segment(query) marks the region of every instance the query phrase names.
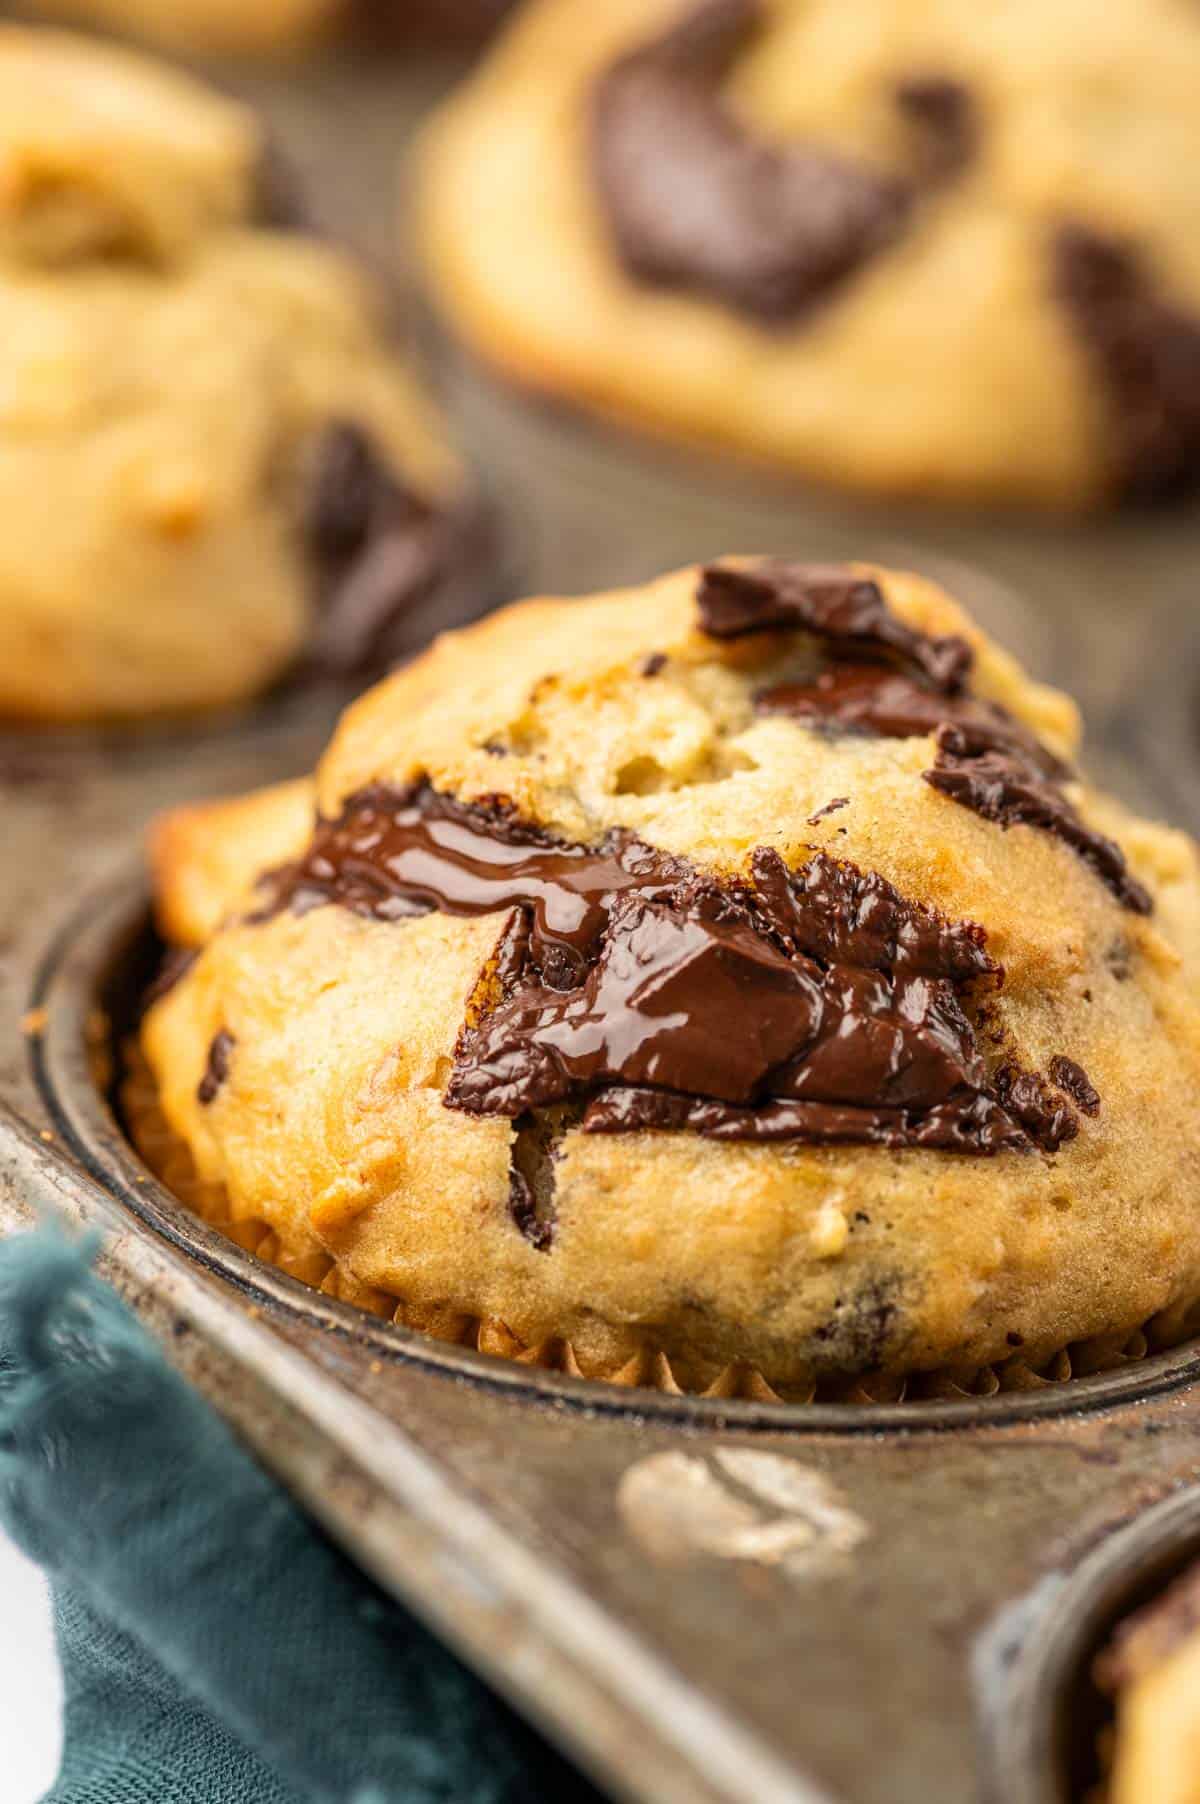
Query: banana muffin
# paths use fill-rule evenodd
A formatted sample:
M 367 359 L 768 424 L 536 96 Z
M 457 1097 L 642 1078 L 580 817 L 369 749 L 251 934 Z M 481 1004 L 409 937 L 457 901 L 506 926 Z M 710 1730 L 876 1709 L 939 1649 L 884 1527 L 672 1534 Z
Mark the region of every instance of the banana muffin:
M 1116 1721 L 1110 1749 L 1107 1804 L 1200 1804 L 1200 1567 L 1193 1566 L 1157 1597 L 1122 1622 L 1096 1664 L 1096 1682 L 1115 1699 Z
M 463 477 L 429 402 L 390 340 L 381 299 L 347 255 L 281 216 L 279 181 L 255 116 L 182 75 L 127 51 L 63 34 L 0 25 L 0 507 L 6 524 L 0 555 L 0 717 L 53 721 L 133 716 L 215 706 L 252 696 L 304 661 L 337 671 L 386 663 L 427 636 L 442 599 L 462 618 L 467 599 L 456 595 L 471 513 Z
M 417 1326 L 518 1352 L 565 1346 L 571 1369 L 612 1377 L 665 1356 L 676 1381 L 700 1387 L 741 1366 L 780 1390 L 865 1371 L 899 1375 L 1020 1358 L 1035 1366 L 1079 1338 L 1122 1333 L 1200 1287 L 1200 1222 L 1189 1200 L 1200 1169 L 1200 890 L 1192 841 L 1132 816 L 1077 776 L 1078 715 L 1068 698 L 1033 682 L 929 581 L 892 571 L 747 559 L 684 570 L 632 591 L 517 605 L 435 646 L 348 709 L 312 781 L 168 816 L 151 846 L 160 930 L 175 951 L 143 1017 L 128 1113 L 152 1163 L 183 1173 L 181 1192 L 292 1270 Z
M 733 450 L 819 480 L 893 494 L 1081 508 L 1190 485 L 1200 464 L 1200 10 L 1175 0 L 1011 0 L 983 7 L 901 0 L 532 0 L 427 133 L 418 192 L 421 237 L 435 297 L 464 340 L 520 382 L 664 434 Z

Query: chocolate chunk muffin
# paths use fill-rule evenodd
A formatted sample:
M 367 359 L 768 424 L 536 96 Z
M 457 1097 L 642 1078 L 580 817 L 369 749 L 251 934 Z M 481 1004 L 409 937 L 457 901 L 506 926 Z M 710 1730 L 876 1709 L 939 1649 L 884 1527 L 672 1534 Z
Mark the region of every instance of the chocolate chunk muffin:
M 6 524 L 0 551 L 0 717 L 59 721 L 169 712 L 240 701 L 307 660 L 340 670 L 382 664 L 423 637 L 460 569 L 468 512 L 462 475 L 427 399 L 389 339 L 379 298 L 346 254 L 287 225 L 259 124 L 240 106 L 131 52 L 62 34 L 0 26 L 0 506 Z
M 1096 1665 L 1096 1680 L 1116 1701 L 1116 1732 L 1112 1744 L 1107 1804 L 1195 1804 L 1200 1797 L 1200 1568 L 1193 1566 L 1156 1598 L 1121 1623 Z
M 434 292 L 463 338 L 517 380 L 663 434 L 733 450 L 825 481 L 894 494 L 1079 508 L 1191 486 L 1200 468 L 1200 120 L 1200 12 L 1171 0 L 1120 0 L 1099 10 L 1075 0 L 1016 0 L 988 9 L 858 0 L 533 0 L 426 136 L 419 189 L 421 234 Z
M 180 52 L 289 53 L 328 43 L 340 37 L 369 42 L 410 39 L 414 34 L 473 38 L 488 29 L 507 9 L 512 0 L 254 0 L 250 5 L 241 0 L 25 0 L 26 10 L 109 28 Z
M 310 783 L 168 817 L 152 843 L 159 924 L 177 954 L 143 1021 L 130 1109 L 135 1134 L 209 1214 L 302 1274 L 406 1322 L 530 1356 L 556 1346 L 571 1370 L 707 1386 L 746 1369 L 784 1395 L 866 1371 L 899 1375 L 1020 1358 L 1036 1366 L 1072 1340 L 1124 1331 L 1200 1287 L 1200 1225 L 1188 1199 L 1200 1166 L 1200 891 L 1195 847 L 1185 836 L 1131 817 L 1076 773 L 1077 714 L 1066 697 L 1034 683 L 928 581 L 879 569 L 736 560 L 580 601 L 532 600 L 449 637 L 352 706 Z

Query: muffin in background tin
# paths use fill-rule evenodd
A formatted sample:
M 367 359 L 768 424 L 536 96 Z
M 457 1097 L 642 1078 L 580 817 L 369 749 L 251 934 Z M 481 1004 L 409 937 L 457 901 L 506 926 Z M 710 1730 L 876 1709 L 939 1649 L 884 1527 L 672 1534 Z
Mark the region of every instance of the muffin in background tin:
M 250 0 L 121 0 L 24 0 L 24 10 L 50 18 L 97 26 L 151 42 L 178 53 L 295 54 L 343 40 L 368 44 L 407 43 L 415 39 L 473 39 L 487 32 L 511 6 L 512 0 Z
M 1106 1804 L 1196 1804 L 1200 1797 L 1200 1566 L 1193 1564 L 1160 1594 L 1123 1619 L 1094 1665 L 1097 1685 L 1115 1701 L 1115 1725 L 1105 1737 L 1104 1762 L 1108 1779 L 1101 1792 Z
M 478 609 L 461 588 L 464 549 L 476 529 L 466 478 L 416 374 L 391 339 L 383 298 L 345 252 L 298 229 L 258 122 L 244 107 L 139 54 L 79 37 L 7 25 L 0 29 L 0 500 L 6 524 L 0 556 L 0 718 L 60 722 L 178 713 L 246 700 L 305 664 L 336 672 L 382 668 L 438 626 Z
M 159 925 L 177 955 L 145 1012 L 126 1107 L 133 1137 L 185 1199 L 296 1274 L 426 1331 L 598 1376 L 700 1389 L 752 1383 L 786 1396 L 877 1378 L 894 1389 L 1016 1361 L 1035 1374 L 1070 1344 L 1102 1338 L 1114 1358 L 1138 1325 L 1200 1293 L 1200 1235 L 1188 1197 L 1200 1163 L 1197 862 L 1187 837 L 1133 818 L 1074 774 L 1078 719 L 1069 700 L 1034 683 L 933 584 L 893 572 L 752 560 L 688 569 L 626 593 L 522 604 L 437 644 L 347 711 L 312 783 L 168 816 L 152 841 Z
M 1200 120 L 1200 16 L 1170 0 L 1120 0 L 1098 11 L 1079 0 L 1021 0 L 987 9 L 852 0 L 532 0 L 427 131 L 420 160 L 416 215 L 434 297 L 461 338 L 515 380 L 627 423 L 857 490 L 915 497 L 1080 509 L 1190 485 L 1200 467 Z

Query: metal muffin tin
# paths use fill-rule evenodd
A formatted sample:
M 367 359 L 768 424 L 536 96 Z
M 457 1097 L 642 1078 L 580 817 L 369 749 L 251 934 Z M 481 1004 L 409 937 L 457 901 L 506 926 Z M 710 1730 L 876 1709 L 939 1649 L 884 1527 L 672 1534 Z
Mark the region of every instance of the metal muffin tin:
M 1067 1804 L 1082 1781 L 1086 1662 L 1111 1615 L 1200 1541 L 1200 1344 L 1031 1393 L 893 1405 L 773 1405 L 616 1390 L 433 1343 L 333 1302 L 263 1265 L 194 1219 L 139 1165 L 104 1099 L 101 1010 L 120 1020 L 145 964 L 149 925 L 138 847 L 145 821 L 164 805 L 278 779 L 310 767 L 327 736 L 338 697 L 300 690 L 224 720 L 134 733 L 0 734 L 0 1229 L 13 1232 L 47 1210 L 106 1230 L 103 1266 L 180 1366 L 365 1567 L 419 1611 L 616 1795 L 674 1803 Z M 452 408 L 525 556 L 523 589 L 585 592 L 722 550 L 780 550 L 806 557 L 883 556 L 945 575 L 1004 640 L 1082 698 L 1091 720 L 1094 768 L 1136 804 L 1200 825 L 1194 719 L 1200 526 L 1181 512 L 1080 526 L 904 513 L 784 490 L 629 442 L 509 392 L 446 351 L 442 369 Z M 425 63 L 394 71 L 337 63 L 307 74 L 245 81 L 317 193 L 319 212 L 379 254 L 389 240 L 392 159 L 420 111 L 454 69 Z

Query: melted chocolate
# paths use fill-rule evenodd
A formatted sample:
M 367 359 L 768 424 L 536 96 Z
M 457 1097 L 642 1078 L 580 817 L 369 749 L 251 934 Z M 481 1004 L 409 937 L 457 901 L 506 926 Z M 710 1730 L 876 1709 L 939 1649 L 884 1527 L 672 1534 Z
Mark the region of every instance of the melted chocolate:
M 319 617 L 309 656 L 318 668 L 338 675 L 380 668 L 409 646 L 408 617 L 423 603 L 446 572 L 449 550 L 447 517 L 405 486 L 397 477 L 366 432 L 354 422 L 340 421 L 328 425 L 315 443 L 302 515 L 305 546 L 317 574 Z
M 1047 777 L 1063 779 L 1070 769 L 1001 706 L 970 695 L 947 696 L 933 691 L 898 671 L 879 665 L 846 663 L 831 666 L 809 682 L 780 683 L 760 691 L 754 700 L 760 712 L 785 714 L 818 725 L 880 737 L 908 738 L 936 734 L 943 725 L 953 725 L 974 752 L 995 751 L 1019 754 Z
M 592 113 L 592 160 L 599 193 L 621 260 L 639 281 L 700 292 L 767 322 L 792 318 L 837 287 L 896 237 L 910 209 L 909 187 L 845 156 L 808 144 L 775 145 L 755 135 L 722 101 L 717 86 L 764 17 L 760 0 L 705 0 L 665 33 L 621 58 L 602 76 L 595 89 Z
M 712 638 L 733 639 L 772 631 L 803 630 L 827 642 L 834 655 L 840 658 L 891 658 L 915 670 L 937 691 L 950 696 L 961 691 L 971 668 L 972 652 L 966 640 L 956 635 L 937 637 L 914 631 L 890 610 L 877 583 L 840 566 L 802 565 L 783 560 L 762 559 L 749 566 L 709 565 L 702 571 L 697 600 L 701 629 Z
M 1058 299 L 1068 313 L 1106 393 L 1115 443 L 1113 460 L 1118 484 L 1126 494 L 1154 497 L 1192 487 L 1200 475 L 1200 320 L 1160 297 L 1152 271 L 1132 245 L 1073 222 L 1060 228 L 1053 243 L 1053 284 Z
M 210 1044 L 205 1071 L 196 1091 L 197 1099 L 202 1105 L 211 1105 L 229 1075 L 231 1056 L 236 1044 L 235 1036 L 223 1027 L 214 1037 Z
M 870 1144 L 897 1150 L 916 1147 L 978 1155 L 1029 1150 L 1030 1138 L 999 1104 L 982 1094 L 923 1110 L 866 1109 L 807 1102 L 770 1100 L 754 1108 L 739 1108 L 686 1095 L 649 1089 L 625 1088 L 606 1090 L 588 1105 L 582 1124 L 587 1133 L 620 1133 L 650 1129 L 692 1130 L 713 1139 L 820 1144 Z
M 1061 788 L 1019 752 L 977 747 L 968 734 L 951 724 L 938 731 L 935 765 L 922 775 L 933 788 L 1004 828 L 1020 823 L 1051 833 L 1073 849 L 1091 867 L 1124 908 L 1140 914 L 1152 913 L 1153 902 L 1147 890 L 1129 873 L 1121 847 L 1101 833 L 1087 826 Z
M 532 1133 L 550 1109 L 582 1110 L 586 1132 L 683 1125 L 717 1137 L 858 1141 L 990 1154 L 1003 1148 L 1053 1151 L 1078 1130 L 1065 1096 L 1008 1063 L 992 1077 L 964 1003 L 972 986 L 1001 979 L 977 925 L 952 922 L 904 897 L 880 876 L 818 853 L 796 872 L 769 846 L 756 849 L 747 879 L 722 881 L 620 832 L 592 846 L 568 842 L 518 819 L 504 801 L 467 804 L 419 784 L 401 792 L 376 786 L 351 798 L 335 821 L 320 821 L 306 856 L 272 878 L 261 917 L 285 906 L 300 912 L 330 901 L 385 921 L 428 911 L 508 915 L 457 1044 L 446 1105 L 519 1122 L 510 1197 L 515 1218 L 531 1239 L 550 1233 L 546 1197 L 552 1153 Z
M 703 570 L 696 597 L 702 630 L 719 639 L 793 628 L 823 639 L 833 662 L 811 679 L 777 684 L 759 691 L 755 705 L 763 712 L 785 713 L 824 728 L 901 738 L 937 734 L 936 764 L 923 777 L 939 792 L 1004 828 L 1019 823 L 1054 834 L 1086 861 L 1124 907 L 1143 915 L 1153 908 L 1148 891 L 1129 874 L 1121 847 L 1084 823 L 1061 786 L 1073 773 L 1005 709 L 965 690 L 973 659 L 970 645 L 958 636 L 929 637 L 907 626 L 891 612 L 877 584 L 838 567 L 805 566 L 764 559 L 747 569 L 714 565 Z
M 466 804 L 419 784 L 403 791 L 374 786 L 352 797 L 336 820 L 320 820 L 305 857 L 267 879 L 268 895 L 258 919 L 287 907 L 300 914 L 329 900 L 378 919 L 397 919 L 434 910 L 468 916 L 495 913 L 517 906 L 527 909 L 530 951 L 552 984 L 567 984 L 578 976 L 605 926 L 615 900 L 629 891 L 660 893 L 678 880 L 686 868 L 627 835 L 613 834 L 597 848 L 564 841 L 516 818 L 508 803 Z

